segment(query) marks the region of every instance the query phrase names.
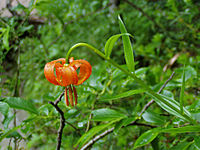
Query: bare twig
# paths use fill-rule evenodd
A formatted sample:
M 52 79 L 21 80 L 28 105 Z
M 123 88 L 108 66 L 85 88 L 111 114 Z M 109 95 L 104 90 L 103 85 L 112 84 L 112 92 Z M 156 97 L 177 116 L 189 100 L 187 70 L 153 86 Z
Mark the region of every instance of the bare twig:
M 60 126 L 58 130 L 57 145 L 57 146 L 56 150 L 60 150 L 62 139 L 62 133 L 65 126 L 65 121 L 64 112 L 59 108 L 57 104 L 60 102 L 64 94 L 64 92 L 54 101 L 56 102 L 49 101 L 49 105 L 50 104 L 55 107 L 55 108 L 58 112 L 60 115 Z
M 16 11 L 12 10 L 12 5 L 11 4 L 13 0 L 8 0 L 6 6 L 6 7 L 13 16 L 19 16 Z
M 140 118 L 142 115 L 151 105 L 152 103 L 153 105 L 154 101 L 153 99 L 151 100 L 144 106 L 142 110 L 139 114 Z M 168 83 L 173 77 L 175 73 L 174 71 L 171 75 L 162 86 L 157 93 L 158 93 L 158 94 L 162 92 L 162 91 L 166 86 Z
M 57 105 L 61 100 L 64 95 L 64 90 L 59 97 L 55 100 L 54 104 Z
M 61 100 L 64 95 L 64 90 L 59 97 L 54 101 L 56 102 L 49 101 L 49 105 L 50 104 L 57 110 L 60 115 L 60 126 L 58 130 L 57 141 L 57 146 L 56 150 L 60 150 L 62 140 L 62 136 L 63 130 L 65 126 L 65 122 L 66 123 L 72 127 L 73 128 L 74 128 L 77 133 L 81 136 L 80 132 L 79 131 L 74 125 L 67 121 L 66 120 L 64 116 L 64 112 L 62 111 L 58 105 L 58 104 Z
M 173 77 L 175 73 L 174 71 L 171 75 L 165 82 L 160 89 L 159 88 L 158 94 L 162 92 L 162 91 L 166 86 L 170 80 L 172 80 Z
M 113 132 L 114 128 L 115 127 L 111 128 L 100 134 L 96 136 L 82 147 L 81 150 L 84 150 L 92 146 L 95 142 L 104 137 L 110 133 Z M 138 126 L 144 126 L 152 128 L 154 128 L 157 126 L 154 126 L 146 124 L 136 122 L 138 121 L 138 119 L 127 125 L 128 126 L 136 125 Z M 165 88 L 167 84 L 173 77 L 175 73 L 174 71 L 172 74 L 162 86 L 159 90 L 158 93 L 162 93 L 160 92 Z M 152 100 L 145 105 L 140 113 L 140 117 L 144 112 L 154 101 L 155 100 L 153 100 Z M 125 127 L 124 125 L 122 128 Z
M 49 100 L 49 104 L 53 105 L 58 112 L 59 112 L 60 116 L 60 126 L 58 130 L 57 145 L 57 146 L 56 150 L 60 150 L 62 140 L 62 136 L 63 130 L 65 126 L 65 122 L 64 113 L 58 106 L 58 105 L 50 101 Z
M 110 129 L 109 129 L 102 133 L 98 135 L 91 140 L 80 149 L 80 150 L 84 150 L 88 148 L 93 145 L 96 141 L 102 138 L 108 134 L 112 132 L 113 132 L 114 128 L 114 127 Z
M 80 150 L 85 150 L 92 146 L 95 142 L 104 137 L 110 133 L 114 131 L 112 130 L 116 129 L 113 127 L 100 134 L 96 136 L 82 147 Z M 152 128 L 155 128 L 157 126 L 154 126 L 146 124 L 134 122 L 135 123 L 132 123 L 126 126 L 129 126 L 136 125 L 139 126 L 144 126 Z M 124 128 L 125 126 L 121 127 Z
M 69 122 L 68 121 L 64 121 L 73 128 L 74 128 L 76 132 L 77 132 L 80 137 L 81 135 L 81 134 L 79 130 L 80 129 L 76 129 L 78 128 Z

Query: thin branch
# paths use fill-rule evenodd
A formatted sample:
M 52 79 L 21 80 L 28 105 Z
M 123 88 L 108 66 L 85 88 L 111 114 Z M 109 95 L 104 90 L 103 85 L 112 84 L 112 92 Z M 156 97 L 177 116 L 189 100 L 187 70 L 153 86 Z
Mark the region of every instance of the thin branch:
M 96 136 L 82 147 L 80 150 L 85 150 L 92 146 L 95 142 L 104 137 L 110 133 L 114 131 L 112 130 L 116 129 L 113 127 L 100 134 Z M 157 126 L 154 126 L 146 124 L 134 122 L 135 123 L 132 123 L 126 126 L 129 126 L 136 125 L 139 126 L 144 126 L 152 128 L 155 128 Z M 124 128 L 125 126 L 121 127 Z
M 6 6 L 6 7 L 12 15 L 13 16 L 19 16 L 16 11 L 12 10 L 12 5 L 11 4 L 13 0 L 8 0 Z
M 59 112 L 60 116 L 60 126 L 58 130 L 57 145 L 57 146 L 56 150 L 60 150 L 62 140 L 62 136 L 63 130 L 65 126 L 65 122 L 64 113 L 58 106 L 58 105 L 50 101 L 49 100 L 49 104 L 50 104 L 55 107 L 55 109 Z
M 49 101 L 49 105 L 50 104 L 57 110 L 60 115 L 60 126 L 58 130 L 57 141 L 57 146 L 56 150 L 60 150 L 62 140 L 62 136 L 63 130 L 65 126 L 66 123 L 72 127 L 73 128 L 74 128 L 77 133 L 81 136 L 80 132 L 79 131 L 74 125 L 67 121 L 66 120 L 64 116 L 64 112 L 62 111 L 58 105 L 58 104 L 61 100 L 64 95 L 64 90 L 59 97 L 54 101 L 56 102 Z
M 60 102 L 64 94 L 64 92 L 62 93 L 61 94 L 55 101 L 56 102 L 49 101 L 49 105 L 50 104 L 55 107 L 55 108 L 58 112 L 60 115 L 60 126 L 58 130 L 57 141 L 57 146 L 56 150 L 60 150 L 62 139 L 62 133 L 65 126 L 65 121 L 64 112 L 59 108 L 57 104 Z
M 114 128 L 114 127 L 110 129 L 109 129 L 95 137 L 82 147 L 80 150 L 84 150 L 88 148 L 94 144 L 95 142 L 104 137 L 108 134 L 112 132 L 113 132 Z
M 81 150 L 83 150 L 87 149 L 92 146 L 95 142 L 104 137 L 110 133 L 113 132 L 114 128 L 115 127 L 111 128 L 100 134 L 96 136 L 82 147 Z M 136 122 L 139 120 L 136 120 L 131 123 L 126 126 L 129 126 L 135 125 L 140 126 L 144 126 L 152 128 L 155 128 L 156 126 L 145 124 Z M 175 73 L 174 71 L 172 74 L 166 81 L 159 90 L 158 93 L 162 93 L 160 92 L 165 88 L 168 83 L 173 77 Z M 142 114 L 154 101 L 155 100 L 153 100 L 152 100 L 145 105 L 140 113 L 141 116 Z M 125 126 L 121 127 L 124 128 Z
M 166 86 L 171 79 L 172 81 L 172 79 L 174 76 L 175 72 L 174 71 L 171 75 L 162 86 L 159 90 L 158 93 L 158 94 L 162 92 L 162 91 Z
M 59 97 L 55 100 L 54 104 L 57 105 L 61 100 L 64 95 L 64 90 Z
M 172 80 L 173 77 L 175 73 L 174 71 L 171 75 L 165 82 L 162 86 L 157 93 L 160 94 L 162 91 L 166 86 L 170 80 Z M 140 118 L 144 112 L 154 103 L 154 100 L 153 99 L 147 103 L 143 108 L 141 112 L 139 114 Z
M 74 128 L 76 132 L 77 132 L 80 137 L 81 135 L 81 134 L 79 130 L 80 129 L 76 129 L 78 128 L 69 122 L 68 121 L 64 121 L 73 128 Z

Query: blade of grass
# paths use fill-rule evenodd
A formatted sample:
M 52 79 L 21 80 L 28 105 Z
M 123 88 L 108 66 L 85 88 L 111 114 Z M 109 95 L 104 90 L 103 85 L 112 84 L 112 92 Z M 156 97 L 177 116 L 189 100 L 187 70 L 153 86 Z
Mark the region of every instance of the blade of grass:
M 180 95 L 180 110 L 182 114 L 184 113 L 183 110 L 184 94 L 185 86 L 185 64 L 184 67 L 182 77 L 182 83 Z

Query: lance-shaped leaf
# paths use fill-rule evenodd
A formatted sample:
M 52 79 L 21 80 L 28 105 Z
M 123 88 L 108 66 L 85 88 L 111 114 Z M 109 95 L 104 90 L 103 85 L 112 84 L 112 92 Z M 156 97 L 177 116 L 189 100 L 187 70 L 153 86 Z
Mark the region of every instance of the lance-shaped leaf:
M 129 70 L 130 71 L 134 73 L 135 73 L 135 65 L 134 60 L 133 51 L 132 47 L 131 42 L 128 35 L 124 35 L 122 36 L 124 49 L 124 54 L 127 66 Z M 121 33 L 127 33 L 127 31 L 123 22 L 120 17 L 119 15 L 118 19 L 119 17 L 119 21 L 120 29 Z
M 159 114 L 153 112 L 147 111 L 142 115 L 142 116 L 145 121 L 148 122 L 158 124 L 156 125 L 161 125 L 165 123 L 165 118 L 164 117 L 159 115 Z
M 143 93 L 146 91 L 142 89 L 138 89 L 136 90 L 132 90 L 118 94 L 119 95 L 116 95 L 102 99 L 103 100 L 100 100 L 105 102 L 106 101 L 110 101 L 118 99 L 127 97 L 137 94 Z
M 96 121 L 110 121 L 118 119 L 122 119 L 127 117 L 126 115 L 122 113 L 112 109 L 104 108 L 103 109 L 99 109 L 92 111 L 93 117 L 93 119 L 91 120 Z
M 156 129 L 149 130 L 141 135 L 136 141 L 134 145 L 134 149 L 136 149 L 137 148 L 145 145 L 148 144 L 156 138 L 160 131 L 160 128 L 154 128 Z
M 184 114 L 181 113 L 180 108 L 180 104 L 176 101 L 163 95 L 154 93 L 148 93 L 147 91 L 147 94 L 151 96 L 159 106 L 171 114 L 172 114 L 186 121 L 192 121 L 194 124 L 194 121 L 189 111 L 183 107 L 183 110 Z
M 187 126 L 176 128 L 172 128 L 162 129 L 161 132 L 166 133 L 180 133 L 195 132 L 200 132 L 200 125 L 195 125 L 193 126 L 189 125 L 191 126 Z
M 90 140 L 90 139 L 101 131 L 105 129 L 110 126 L 114 126 L 112 124 L 120 120 L 121 119 L 117 119 L 115 120 L 108 122 L 110 123 L 99 125 L 91 129 L 87 132 L 81 136 L 81 137 L 75 145 L 75 148 L 78 144 L 79 146 L 80 147 L 81 147 Z
M 108 58 L 110 58 L 111 53 L 115 43 L 120 37 L 124 35 L 131 36 L 130 34 L 126 33 L 122 34 L 120 34 L 114 35 L 107 40 L 104 50 L 105 50 L 105 56 Z
M 0 111 L 4 116 L 7 115 L 8 111 L 9 111 L 9 107 L 7 103 L 4 103 L 0 102 Z
M 187 126 L 176 128 L 154 128 L 156 129 L 149 130 L 141 135 L 136 141 L 134 147 L 134 149 L 138 148 L 147 144 L 148 144 L 156 138 L 158 134 L 163 133 L 172 133 L 174 134 L 181 133 L 198 132 L 200 132 L 200 125 L 194 125 L 196 126 L 189 125 L 191 126 Z

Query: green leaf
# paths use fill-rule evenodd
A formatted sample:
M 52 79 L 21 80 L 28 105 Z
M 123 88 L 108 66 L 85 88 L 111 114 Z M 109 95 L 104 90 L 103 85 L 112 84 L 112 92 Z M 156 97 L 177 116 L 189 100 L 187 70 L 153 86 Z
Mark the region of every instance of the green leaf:
M 196 137 L 198 136 L 194 137 L 194 141 L 195 147 L 197 147 L 198 150 L 200 150 L 200 137 Z
M 115 122 L 119 121 L 119 119 L 115 119 L 117 120 L 112 121 L 107 124 L 100 125 L 95 127 L 91 129 L 83 135 L 81 137 L 75 145 L 75 148 L 78 144 L 80 148 L 81 147 L 83 147 L 81 146 L 88 142 L 91 138 L 101 131 L 113 124 Z
M 146 73 L 148 69 L 148 67 L 142 67 L 140 68 L 135 71 L 136 76 L 138 76 L 142 75 Z
M 132 36 L 130 34 L 126 33 L 122 34 L 120 34 L 114 35 L 107 40 L 104 50 L 105 50 L 105 56 L 108 58 L 110 58 L 111 53 L 115 43 L 119 38 L 120 37 L 123 35 L 125 35 Z
M 159 133 L 175 133 L 173 134 L 180 133 L 195 132 L 200 132 L 200 125 L 197 125 L 193 126 L 187 126 L 176 128 L 169 128 L 165 129 L 165 128 L 160 129 L 162 128 L 157 128 L 150 130 L 149 130 L 141 135 L 136 141 L 134 147 L 134 149 L 145 145 L 150 143 L 150 142 L 156 138 Z
M 182 83 L 180 95 L 180 110 L 183 115 L 183 107 L 184 97 L 185 83 L 185 64 L 184 66 L 182 78 Z
M 184 69 L 185 75 L 185 82 L 189 80 L 190 79 L 195 78 L 193 77 L 197 77 L 197 72 L 195 68 L 191 66 L 186 66 L 188 67 L 182 67 L 177 69 L 176 72 L 181 74 L 181 72 L 182 74 Z M 182 80 L 181 78 L 180 81 Z
M 93 119 L 91 120 L 96 121 L 110 121 L 118 119 L 126 118 L 127 117 L 126 115 L 115 110 L 114 110 L 107 108 L 102 108 L 104 109 L 100 109 L 92 111 L 93 117 Z
M 128 117 L 130 118 L 125 118 L 121 120 L 117 123 L 116 122 L 115 128 L 113 132 L 116 133 L 123 127 L 124 127 L 136 120 L 136 117 Z
M 0 102 L 0 111 L 5 117 L 7 115 L 9 108 L 8 104 L 6 103 L 4 103 Z
M 132 47 L 131 42 L 128 35 L 123 35 L 122 37 L 123 41 L 124 51 L 125 58 L 128 69 L 133 73 L 135 73 L 135 65 L 134 60 L 133 51 Z M 121 16 L 118 16 L 119 20 L 120 29 L 121 33 L 127 33 L 127 31 L 123 22 L 120 17 Z
M 11 129 L 6 130 L 2 133 L 4 134 L 1 134 L 0 138 L 0 142 L 9 135 L 17 130 L 25 125 L 23 122 L 22 124 Z
M 4 33 L 3 38 L 3 44 L 7 51 L 8 49 L 9 51 L 9 37 L 10 27 L 8 26 Z
M 147 94 L 151 96 L 159 106 L 171 114 L 172 114 L 178 117 L 179 118 L 180 118 L 187 121 L 193 121 L 193 119 L 190 113 L 183 107 L 184 114 L 183 115 L 180 111 L 180 104 L 176 101 L 163 95 L 159 94 L 155 94 L 149 93 L 147 91 Z
M 196 148 L 193 146 L 195 146 L 194 143 L 194 141 L 192 141 L 188 143 L 182 150 L 195 149 L 196 150 Z M 194 147 L 193 149 L 192 147 L 193 147 Z
M 161 128 L 154 128 L 156 129 L 149 130 L 141 135 L 136 141 L 134 145 L 134 149 L 136 149 L 137 148 L 145 145 L 148 144 L 156 138 L 159 133 L 160 129 Z
M 4 129 L 6 129 L 10 126 L 9 125 L 15 116 L 16 115 L 14 115 L 10 113 L 9 113 L 5 116 L 3 117 L 5 117 L 2 123 L 4 127 Z
M 132 90 L 116 95 L 115 95 L 111 97 L 100 100 L 101 101 L 110 101 L 118 99 L 127 97 L 137 94 L 143 93 L 146 91 L 142 89 L 138 89 L 136 90 Z
M 13 137 L 18 138 L 22 138 L 22 137 L 19 132 L 15 131 L 13 132 L 12 132 L 5 137 L 8 138 L 12 138 Z
M 186 145 L 190 144 L 186 141 L 182 142 L 181 142 L 177 144 L 177 145 L 170 148 L 169 150 L 182 150 L 186 147 L 188 146 Z
M 20 109 L 31 112 L 31 113 L 38 114 L 38 112 L 36 108 L 32 103 L 32 102 L 22 99 L 18 97 L 7 97 L 2 100 L 9 105 L 9 106 L 13 108 Z
M 200 125 L 196 125 L 194 126 L 187 126 L 176 128 L 174 128 L 162 129 L 161 132 L 166 133 L 179 133 L 194 132 L 200 132 Z
M 26 125 L 31 122 L 34 122 L 32 121 L 38 117 L 35 116 L 31 118 L 29 118 L 23 121 L 20 125 L 13 128 L 8 128 L 8 129 L 3 131 L 3 132 L 0 136 L 0 142 L 5 138 L 14 132 Z
M 165 121 L 164 117 L 159 115 L 159 114 L 153 112 L 147 111 L 142 115 L 142 116 L 145 121 L 148 122 L 157 124 L 161 125 L 165 123 Z

